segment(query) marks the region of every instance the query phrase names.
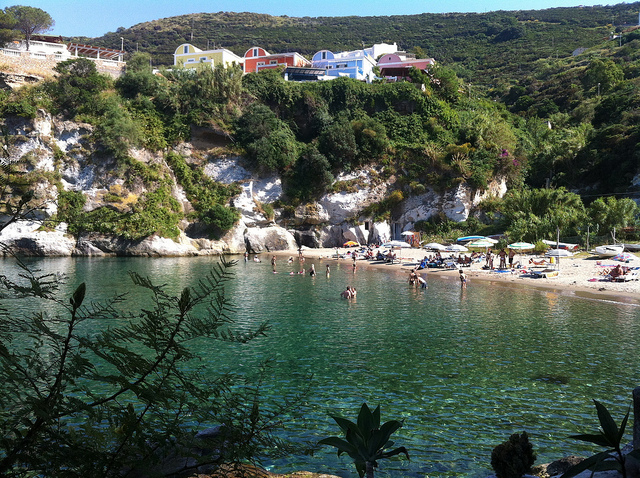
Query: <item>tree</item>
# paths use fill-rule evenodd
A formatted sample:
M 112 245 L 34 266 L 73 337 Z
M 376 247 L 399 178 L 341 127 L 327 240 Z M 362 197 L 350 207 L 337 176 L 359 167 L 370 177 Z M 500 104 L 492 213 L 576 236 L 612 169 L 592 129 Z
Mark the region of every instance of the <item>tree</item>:
M 231 277 L 231 263 L 220 262 L 193 287 L 188 287 L 175 297 L 147 278 L 131 273 L 132 284 L 148 292 L 148 299 L 139 311 L 124 312 L 126 297 L 120 294 L 104 302 L 90 301 L 91 285 L 79 284 L 69 299 L 60 295 L 61 279 L 55 274 L 41 274 L 28 268 L 16 259 L 21 269 L 19 280 L 0 275 L 0 376 L 3 386 L 0 390 L 0 475 L 8 477 L 25 476 L 26 472 L 41 476 L 94 477 L 157 476 L 188 471 L 193 472 L 205 465 L 214 470 L 218 465 L 256 460 L 269 448 L 292 451 L 291 447 L 272 434 L 279 428 L 279 414 L 292 412 L 301 404 L 297 399 L 275 406 L 260 403 L 259 386 L 220 371 L 214 375 L 200 367 L 190 345 L 199 340 L 244 343 L 264 335 L 269 327 L 262 323 L 251 331 L 233 332 L 228 300 L 224 297 L 224 285 Z M 6 311 L 11 301 L 29 302 L 29 310 L 41 310 L 30 315 Z M 219 426 L 204 439 L 195 439 L 196 432 L 213 425 Z
M 627 198 L 616 199 L 614 196 L 603 198 L 598 198 L 588 207 L 587 212 L 592 224 L 596 228 L 596 232 L 607 233 L 611 232 L 616 228 L 620 228 L 635 225 L 640 214 L 640 209 L 633 199 Z
M 99 107 L 99 93 L 105 90 L 110 83 L 110 79 L 106 76 L 99 73 L 94 62 L 85 58 L 66 60 L 58 63 L 54 69 L 58 72 L 57 78 L 51 82 L 47 86 L 53 97 L 54 101 L 61 110 L 72 117 L 81 112 L 92 114 L 98 113 Z
M 584 207 L 580 196 L 562 188 L 557 189 L 536 189 L 510 192 L 504 198 L 500 212 L 503 214 L 508 235 L 513 241 L 525 240 L 531 242 L 536 242 L 541 239 L 550 239 L 556 237 L 557 228 L 560 228 L 560 235 L 575 235 L 577 230 L 582 224 L 585 216 Z
M 14 28 L 16 24 L 15 18 L 10 14 L 0 9 L 0 45 L 4 45 L 9 42 L 15 39 L 17 34 L 16 30 Z
M 334 178 L 330 171 L 331 167 L 325 156 L 319 153 L 313 144 L 305 147 L 292 170 L 292 174 L 288 178 L 286 191 L 288 196 L 306 200 L 321 196 L 332 183 Z
M 6 7 L 5 12 L 10 14 L 16 21 L 15 27 L 22 32 L 25 37 L 27 50 L 29 50 L 31 36 L 38 33 L 43 33 L 51 30 L 55 23 L 49 14 L 42 9 L 34 7 L 16 5 L 18 6 Z

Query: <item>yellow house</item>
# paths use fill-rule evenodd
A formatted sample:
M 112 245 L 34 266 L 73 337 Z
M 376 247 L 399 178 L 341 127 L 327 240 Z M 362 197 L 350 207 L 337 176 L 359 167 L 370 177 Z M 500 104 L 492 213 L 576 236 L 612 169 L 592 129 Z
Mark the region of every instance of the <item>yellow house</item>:
M 175 50 L 174 57 L 174 66 L 181 66 L 185 68 L 196 68 L 199 66 L 206 66 L 212 68 L 221 66 L 226 67 L 236 64 L 243 68 L 244 62 L 244 58 L 238 56 L 229 50 L 223 49 L 210 50 L 204 51 L 188 43 L 183 43 Z

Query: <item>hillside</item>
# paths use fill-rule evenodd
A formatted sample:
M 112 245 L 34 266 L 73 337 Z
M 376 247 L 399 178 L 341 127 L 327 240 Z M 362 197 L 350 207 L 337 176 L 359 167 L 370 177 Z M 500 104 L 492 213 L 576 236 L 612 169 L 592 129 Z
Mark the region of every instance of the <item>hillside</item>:
M 308 56 L 321 49 L 340 51 L 383 42 L 397 42 L 400 48 L 407 50 L 418 48 L 427 55 L 455 68 L 459 76 L 474 83 L 489 84 L 530 73 L 537 58 L 568 57 L 577 48 L 589 48 L 602 42 L 611 32 L 637 23 L 640 2 L 610 6 L 579 7 L 521 11 L 503 11 L 474 14 L 451 13 L 446 14 L 394 15 L 386 17 L 330 17 L 304 18 L 280 17 L 250 13 L 200 13 L 154 20 L 91 39 L 92 43 L 105 46 L 120 45 L 120 37 L 125 38 L 125 49 L 130 52 L 138 50 L 152 54 L 155 65 L 170 65 L 173 61 L 172 55 L 178 45 L 184 42 L 190 42 L 201 48 L 225 47 L 242 56 L 250 46 L 259 45 L 271 52 L 297 51 Z

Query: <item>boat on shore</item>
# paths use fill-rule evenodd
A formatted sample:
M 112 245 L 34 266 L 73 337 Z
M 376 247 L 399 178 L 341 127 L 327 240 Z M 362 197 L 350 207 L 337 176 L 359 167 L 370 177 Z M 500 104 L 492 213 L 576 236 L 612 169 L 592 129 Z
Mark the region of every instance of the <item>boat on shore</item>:
M 577 244 L 567 243 L 555 241 L 547 240 L 542 240 L 543 243 L 555 249 L 555 248 L 560 249 L 565 249 L 571 251 L 577 251 L 579 247 L 579 245 Z
M 625 247 L 624 244 L 612 244 L 608 245 L 604 245 L 598 246 L 594 249 L 596 255 L 597 254 L 602 258 L 612 257 L 622 253 Z

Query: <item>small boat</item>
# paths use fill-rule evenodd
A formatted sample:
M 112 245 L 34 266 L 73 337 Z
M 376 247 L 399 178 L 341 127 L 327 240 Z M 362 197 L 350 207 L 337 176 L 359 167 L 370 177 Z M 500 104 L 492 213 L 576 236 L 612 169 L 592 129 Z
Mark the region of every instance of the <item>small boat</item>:
M 625 251 L 630 252 L 639 252 L 640 250 L 640 244 L 624 244 L 625 250 Z
M 605 245 L 599 246 L 595 248 L 595 253 L 603 258 L 610 257 L 620 254 L 624 251 L 624 244 L 614 244 L 612 245 Z
M 566 243 L 556 241 L 546 240 L 542 240 L 542 242 L 549 246 L 553 248 L 564 249 L 571 251 L 577 251 L 580 245 L 576 244 Z

